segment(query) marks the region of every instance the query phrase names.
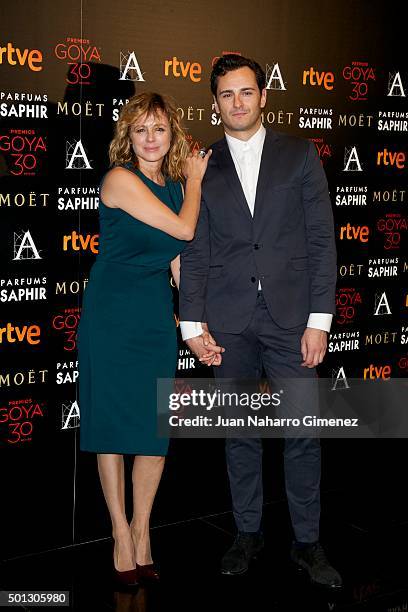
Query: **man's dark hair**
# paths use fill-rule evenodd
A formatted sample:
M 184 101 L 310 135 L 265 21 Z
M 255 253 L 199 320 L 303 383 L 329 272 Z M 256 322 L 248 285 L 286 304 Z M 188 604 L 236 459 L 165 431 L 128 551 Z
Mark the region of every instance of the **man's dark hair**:
M 258 87 L 261 93 L 266 85 L 266 79 L 265 72 L 257 62 L 251 59 L 235 54 L 225 54 L 218 59 L 213 66 L 210 79 L 212 93 L 216 97 L 218 77 L 223 76 L 229 72 L 244 67 L 249 67 L 255 74 Z

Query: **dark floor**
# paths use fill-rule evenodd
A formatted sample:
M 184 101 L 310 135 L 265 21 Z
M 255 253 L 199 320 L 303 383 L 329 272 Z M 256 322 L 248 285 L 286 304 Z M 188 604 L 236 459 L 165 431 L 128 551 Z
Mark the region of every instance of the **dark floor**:
M 118 611 L 217 610 L 290 611 L 371 610 L 389 612 L 408 611 L 408 524 L 406 506 L 388 512 L 386 503 L 374 509 L 366 496 L 353 500 L 353 520 L 348 515 L 348 506 L 341 491 L 330 491 L 322 494 L 321 540 L 332 563 L 343 575 L 345 586 L 341 593 L 332 594 L 310 586 L 305 576 L 293 569 L 289 561 L 290 529 L 285 500 L 266 504 L 264 510 L 265 553 L 244 577 L 220 577 L 218 570 L 220 558 L 232 540 L 234 526 L 231 513 L 214 514 L 190 520 L 152 528 L 152 549 L 162 576 L 160 586 L 147 590 L 141 588 L 135 593 L 116 592 L 111 577 L 112 541 L 107 539 L 1 562 L 0 588 L 4 590 L 64 590 L 70 592 L 70 609 L 79 611 L 114 610 Z M 26 611 L 39 608 L 25 606 Z

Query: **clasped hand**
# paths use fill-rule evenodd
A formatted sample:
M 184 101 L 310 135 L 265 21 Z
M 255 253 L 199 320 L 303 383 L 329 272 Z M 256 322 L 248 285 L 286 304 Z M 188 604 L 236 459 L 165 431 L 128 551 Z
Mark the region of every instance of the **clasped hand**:
M 225 348 L 218 346 L 215 340 L 208 330 L 208 326 L 206 323 L 202 323 L 203 333 L 196 337 L 186 340 L 186 342 L 191 351 L 196 355 L 200 362 L 208 366 L 220 366 L 222 359 L 222 353 L 225 352 Z

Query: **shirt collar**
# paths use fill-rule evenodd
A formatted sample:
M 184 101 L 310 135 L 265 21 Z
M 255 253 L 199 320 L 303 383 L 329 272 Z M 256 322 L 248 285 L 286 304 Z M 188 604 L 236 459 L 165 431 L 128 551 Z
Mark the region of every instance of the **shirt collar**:
M 250 139 L 246 141 L 241 140 L 226 134 L 225 135 L 229 148 L 232 153 L 236 155 L 242 154 L 243 151 L 250 149 L 257 154 L 261 155 L 266 133 L 265 127 L 261 123 L 261 125 L 256 133 L 252 135 Z

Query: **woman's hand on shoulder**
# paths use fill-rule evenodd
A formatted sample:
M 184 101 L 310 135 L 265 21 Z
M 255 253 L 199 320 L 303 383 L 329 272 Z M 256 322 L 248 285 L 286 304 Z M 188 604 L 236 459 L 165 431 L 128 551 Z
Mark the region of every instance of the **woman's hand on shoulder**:
M 198 152 L 193 154 L 189 155 L 184 163 L 183 170 L 184 176 L 188 179 L 202 180 L 206 171 L 209 159 L 212 153 L 212 149 L 209 149 L 204 157 L 200 156 Z

